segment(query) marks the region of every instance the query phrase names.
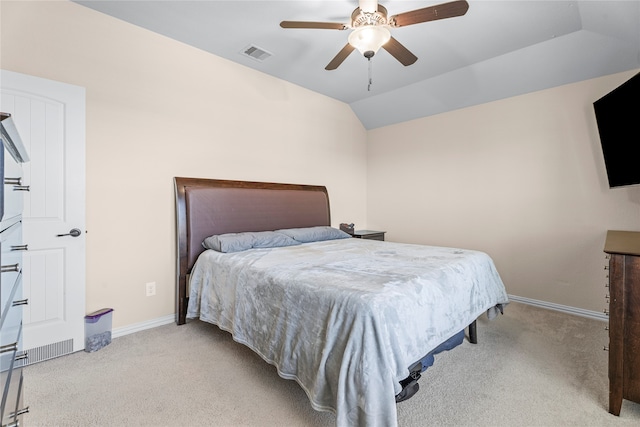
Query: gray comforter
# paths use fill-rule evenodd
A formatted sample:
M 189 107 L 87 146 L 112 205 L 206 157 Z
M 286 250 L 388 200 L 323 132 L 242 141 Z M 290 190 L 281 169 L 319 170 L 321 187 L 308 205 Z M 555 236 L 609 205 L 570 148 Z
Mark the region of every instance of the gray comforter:
M 188 317 L 210 322 L 231 333 L 236 341 L 246 345 L 276 367 L 281 377 L 296 380 L 305 391 L 315 409 L 335 412 L 337 426 L 397 426 L 395 395 L 401 390 L 399 381 L 407 377 L 408 367 L 444 341 L 467 326 L 485 311 L 492 318 L 498 305 L 508 303 L 507 293 L 491 258 L 485 252 L 358 239 L 343 239 L 279 248 L 255 249 L 234 253 L 222 253 L 207 249 L 199 258 L 191 273 Z

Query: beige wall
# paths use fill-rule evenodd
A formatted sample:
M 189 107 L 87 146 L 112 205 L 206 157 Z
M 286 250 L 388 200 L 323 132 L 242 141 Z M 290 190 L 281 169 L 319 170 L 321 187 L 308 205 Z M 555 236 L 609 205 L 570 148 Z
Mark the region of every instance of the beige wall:
M 185 176 L 327 185 L 334 225 L 345 221 L 366 222 L 366 132 L 347 105 L 69 2 L 1 2 L 1 68 L 86 87 L 87 247 L 87 312 L 103 307 L 114 307 L 113 328 L 158 318 L 174 312 L 175 249 L 173 176 Z M 145 282 L 157 281 L 157 296 L 145 298 Z
M 173 313 L 175 260 L 173 176 L 186 176 L 300 183 L 327 185 L 330 194 L 333 223 L 352 221 L 362 227 L 386 230 L 388 240 L 463 247 L 485 250 L 494 258 L 510 294 L 596 311 L 604 308 L 604 237 L 607 229 L 640 230 L 640 188 L 608 189 L 591 103 L 635 73 L 629 72 L 574 84 L 366 132 L 347 105 L 68 2 L 1 2 L 1 68 L 86 87 L 87 99 L 87 312 L 103 307 L 114 307 L 114 328 L 151 320 Z M 157 296 L 144 297 L 144 283 L 157 281 Z
M 486 251 L 493 257 L 509 293 L 517 296 L 600 312 L 605 306 L 604 241 L 607 229 L 640 230 L 640 186 L 609 190 L 592 105 L 594 101 L 634 75 L 636 70 L 529 94 L 370 131 L 368 137 L 368 224 L 370 228 L 388 230 L 387 240 L 471 248 Z

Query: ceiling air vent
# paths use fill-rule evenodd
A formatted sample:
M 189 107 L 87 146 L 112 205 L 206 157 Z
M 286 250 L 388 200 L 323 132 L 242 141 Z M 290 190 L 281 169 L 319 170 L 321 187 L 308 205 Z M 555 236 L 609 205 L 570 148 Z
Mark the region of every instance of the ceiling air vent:
M 246 47 L 240 52 L 245 56 L 247 56 L 257 61 L 262 62 L 268 58 L 273 55 L 271 53 L 261 48 L 254 45 L 250 45 Z

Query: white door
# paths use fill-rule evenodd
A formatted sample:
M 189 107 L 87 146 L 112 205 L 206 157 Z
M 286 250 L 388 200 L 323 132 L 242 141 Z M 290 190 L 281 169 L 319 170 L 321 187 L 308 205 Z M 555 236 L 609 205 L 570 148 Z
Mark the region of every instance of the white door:
M 30 302 L 24 308 L 23 326 L 24 348 L 29 354 L 30 363 L 84 349 L 85 283 L 85 89 L 80 87 L 17 73 L 1 70 L 0 79 L 1 94 L 0 110 L 11 114 L 31 160 L 24 165 L 25 183 L 31 189 L 24 194 L 23 239 L 29 249 L 24 253 L 23 274 L 24 296 Z M 69 233 L 73 229 L 79 229 L 80 236 L 57 236 Z

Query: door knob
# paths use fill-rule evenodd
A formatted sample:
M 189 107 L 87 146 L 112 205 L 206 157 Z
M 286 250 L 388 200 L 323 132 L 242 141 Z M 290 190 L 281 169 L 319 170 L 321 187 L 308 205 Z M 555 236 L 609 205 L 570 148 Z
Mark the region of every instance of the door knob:
M 63 234 L 58 234 L 57 237 L 69 236 L 76 237 L 80 236 L 81 232 L 78 228 L 72 228 L 69 233 Z

